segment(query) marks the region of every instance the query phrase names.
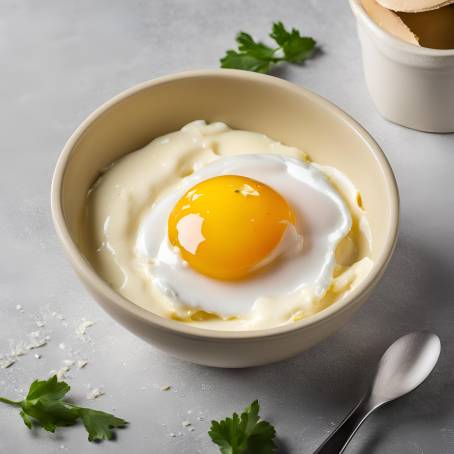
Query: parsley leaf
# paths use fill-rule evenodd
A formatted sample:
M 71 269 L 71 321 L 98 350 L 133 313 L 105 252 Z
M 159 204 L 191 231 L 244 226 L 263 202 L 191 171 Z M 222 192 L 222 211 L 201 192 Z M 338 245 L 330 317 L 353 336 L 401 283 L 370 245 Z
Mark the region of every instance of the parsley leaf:
M 29 391 L 27 395 L 26 400 L 32 400 L 40 398 L 47 398 L 51 400 L 60 400 L 70 391 L 70 386 L 65 382 L 58 382 L 57 378 L 55 375 L 47 380 L 35 380 L 30 386 Z
M 221 61 L 221 66 L 224 68 L 239 68 L 261 73 L 265 73 L 269 71 L 273 63 L 279 60 L 274 56 L 275 50 L 260 42 L 255 42 L 253 38 L 247 33 L 243 32 L 239 32 L 236 37 L 236 40 L 238 44 L 238 51 L 232 50 L 227 50 L 225 57 Z
M 299 64 L 311 56 L 315 48 L 316 42 L 313 38 L 301 36 L 300 32 L 294 28 L 289 32 L 281 22 L 273 23 L 272 31 L 269 36 L 277 43 L 278 47 L 272 48 L 263 43 L 255 41 L 250 34 L 243 32 L 239 32 L 236 37 L 236 41 L 238 44 L 238 50 L 227 50 L 225 55 L 220 61 L 222 68 L 228 68 L 239 69 L 263 73 L 269 72 L 273 65 L 285 61 L 291 63 Z
M 88 438 L 89 441 L 100 440 L 111 440 L 114 434 L 113 433 L 112 428 L 123 428 L 127 423 L 126 421 L 111 414 L 101 411 L 85 408 L 79 408 L 79 414 L 89 435 Z
M 22 409 L 20 412 L 20 416 L 21 416 L 26 426 L 30 429 L 32 429 L 32 420 Z
M 252 56 L 245 52 L 241 53 L 233 50 L 228 50 L 225 55 L 221 60 L 221 67 L 225 68 L 238 69 L 262 73 L 266 73 L 270 70 L 272 63 L 266 60 L 262 60 L 256 57 Z
M 23 399 L 21 406 L 22 411 L 29 417 L 46 430 L 51 432 L 55 432 L 56 427 L 73 425 L 79 417 L 79 415 L 76 407 L 59 400 L 51 400 L 45 397 L 34 400 Z
M 238 47 L 240 52 L 247 52 L 249 55 L 262 60 L 272 61 L 275 59 L 274 54 L 275 50 L 264 44 L 260 42 L 255 42 L 253 38 L 248 34 L 244 32 L 239 32 L 236 38 L 236 40 L 239 46 Z
M 75 424 L 79 418 L 81 419 L 89 435 L 89 441 L 104 440 L 109 440 L 113 438 L 113 429 L 127 426 L 127 421 L 105 412 L 77 406 L 62 400 L 69 391 L 70 387 L 67 383 L 58 381 L 55 375 L 47 380 L 35 380 L 30 386 L 29 391 L 25 399 L 21 401 L 13 401 L 6 398 L 0 398 L 0 402 L 21 408 L 20 414 L 26 426 L 31 429 L 34 422 L 49 432 L 54 432 L 57 427 L 62 426 L 67 426 Z
M 272 32 L 270 35 L 279 45 L 282 49 L 286 61 L 294 63 L 301 63 L 311 55 L 315 47 L 316 42 L 313 38 L 301 36 L 299 31 L 293 28 L 290 33 L 288 32 L 282 22 L 277 22 L 273 24 Z
M 274 439 L 276 434 L 273 426 L 269 423 L 265 421 L 261 421 L 259 415 L 259 404 L 257 400 L 250 404 L 239 417 L 237 413 L 233 413 L 232 417 L 228 417 L 220 421 L 212 421 L 209 435 L 214 443 L 218 445 L 222 454 L 273 454 L 277 448 Z

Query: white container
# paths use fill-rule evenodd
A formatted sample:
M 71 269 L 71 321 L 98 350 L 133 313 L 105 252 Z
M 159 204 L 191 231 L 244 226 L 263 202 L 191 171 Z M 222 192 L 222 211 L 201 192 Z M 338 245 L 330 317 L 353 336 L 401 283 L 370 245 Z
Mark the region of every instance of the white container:
M 443 50 L 424 48 L 399 40 L 378 26 L 368 15 L 362 6 L 360 0 L 350 0 L 350 5 L 357 20 L 358 32 L 361 45 L 366 82 L 370 93 L 377 108 L 383 117 L 398 124 L 421 131 L 445 133 L 454 131 L 454 49 Z

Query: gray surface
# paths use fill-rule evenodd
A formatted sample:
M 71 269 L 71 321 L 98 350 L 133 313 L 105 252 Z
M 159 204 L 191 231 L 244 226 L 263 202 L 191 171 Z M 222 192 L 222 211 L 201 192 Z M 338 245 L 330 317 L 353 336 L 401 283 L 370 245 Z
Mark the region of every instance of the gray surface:
M 0 369 L 0 394 L 13 397 L 21 393 L 35 377 L 45 377 L 50 369 L 58 369 L 73 349 L 90 361 L 85 369 L 71 371 L 69 379 L 76 399 L 83 403 L 87 384 L 105 387 L 106 394 L 92 405 L 115 412 L 131 421 L 129 429 L 120 432 L 117 442 L 90 446 L 81 427 L 60 430 L 56 435 L 26 430 L 15 410 L 0 405 L 0 452 L 17 453 L 97 452 L 172 453 L 217 452 L 207 437 L 208 421 L 241 409 L 255 397 L 261 401 L 263 416 L 276 423 L 283 453 L 310 453 L 359 397 L 362 386 L 385 347 L 396 337 L 411 330 L 427 328 L 440 334 L 444 350 L 435 372 L 415 393 L 381 411 L 361 429 L 348 453 L 385 454 L 442 454 L 454 452 L 453 366 L 454 232 L 453 207 L 454 135 L 426 135 L 389 124 L 378 116 L 365 89 L 354 25 L 347 3 L 337 0 L 235 1 L 121 1 L 1 0 L 0 5 L 0 100 L 1 159 L 0 174 L 0 354 L 35 329 L 34 320 L 41 312 L 51 337 L 39 360 L 29 353 L 8 369 Z M 279 75 L 324 95 L 360 121 L 382 145 L 394 168 L 401 191 L 402 213 L 400 240 L 392 263 L 376 292 L 350 324 L 328 340 L 296 358 L 279 364 L 246 370 L 216 370 L 179 362 L 153 349 L 116 324 L 96 306 L 72 273 L 54 234 L 49 211 L 49 187 L 54 164 L 65 140 L 86 115 L 113 95 L 141 81 L 184 69 L 215 68 L 224 50 L 233 44 L 234 33 L 241 28 L 263 37 L 277 18 L 318 38 L 324 53 L 302 68 L 286 68 Z M 78 338 L 74 330 L 83 316 L 96 322 L 85 342 Z M 195 432 L 189 432 L 180 425 L 185 418 L 194 422 Z M 169 393 L 158 390 L 165 383 L 173 386 Z M 65 316 L 65 321 L 51 315 L 54 311 Z M 170 431 L 184 435 L 168 438 Z M 195 420 L 201 411 L 206 421 Z M 23 314 L 14 306 L 22 304 Z

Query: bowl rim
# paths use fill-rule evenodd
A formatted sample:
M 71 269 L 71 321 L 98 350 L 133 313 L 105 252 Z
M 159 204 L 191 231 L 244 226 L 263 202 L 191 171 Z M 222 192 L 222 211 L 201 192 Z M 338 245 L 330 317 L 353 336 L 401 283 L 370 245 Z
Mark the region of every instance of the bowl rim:
M 355 16 L 361 19 L 372 32 L 380 39 L 386 42 L 390 45 L 408 54 L 435 58 L 454 57 L 454 49 L 440 49 L 428 48 L 415 45 L 402 40 L 394 36 L 382 28 L 374 21 L 370 17 L 365 10 L 360 0 L 349 0 L 350 6 Z
M 390 165 L 384 153 L 376 142 L 362 126 L 341 109 L 322 97 L 306 89 L 276 77 L 239 70 L 226 69 L 187 71 L 160 77 L 138 84 L 118 94 L 99 107 L 86 118 L 74 132 L 65 144 L 59 157 L 53 175 L 51 189 L 51 209 L 54 226 L 65 251 L 73 267 L 83 283 L 96 290 L 107 301 L 136 319 L 162 331 L 172 332 L 183 336 L 214 341 L 241 341 L 245 339 L 259 339 L 282 336 L 292 332 L 322 324 L 339 315 L 349 306 L 364 299 L 381 277 L 392 255 L 396 244 L 399 222 L 399 196 L 396 180 Z M 299 321 L 284 325 L 260 330 L 240 331 L 213 330 L 191 326 L 178 321 L 161 317 L 135 304 L 112 289 L 94 270 L 79 250 L 71 236 L 67 227 L 63 210 L 62 198 L 64 175 L 73 149 L 94 121 L 119 102 L 141 91 L 151 87 L 183 79 L 207 77 L 239 79 L 247 81 L 254 81 L 269 84 L 305 97 L 318 104 L 328 111 L 334 114 L 348 127 L 365 141 L 369 151 L 373 155 L 385 178 L 385 188 L 389 198 L 391 207 L 390 231 L 388 233 L 385 245 L 374 262 L 373 267 L 366 279 L 357 286 L 344 301 L 338 301 L 321 311 Z

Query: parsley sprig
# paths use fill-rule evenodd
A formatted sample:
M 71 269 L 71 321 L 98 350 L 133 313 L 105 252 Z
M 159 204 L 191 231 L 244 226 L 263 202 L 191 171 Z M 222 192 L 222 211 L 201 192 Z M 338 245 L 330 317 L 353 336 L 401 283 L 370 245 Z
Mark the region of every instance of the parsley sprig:
M 55 429 L 60 426 L 69 426 L 75 424 L 79 418 L 84 425 L 88 433 L 88 441 L 94 441 L 109 440 L 113 438 L 113 429 L 124 427 L 128 424 L 128 422 L 111 414 L 105 412 L 77 406 L 63 400 L 64 396 L 70 391 L 70 386 L 64 381 L 59 382 L 55 375 L 47 380 L 36 380 L 31 384 L 26 398 L 20 401 L 14 401 L 6 398 L 0 397 L 0 402 L 20 408 L 20 414 L 26 426 L 31 429 L 34 422 L 49 432 L 55 432 Z
M 255 41 L 250 34 L 243 32 L 239 32 L 236 37 L 238 45 L 238 50 L 227 50 L 226 54 L 220 61 L 222 68 L 228 68 L 239 69 L 263 73 L 269 72 L 272 66 L 281 62 L 286 62 L 300 64 L 313 55 L 316 43 L 312 37 L 301 36 L 300 32 L 294 28 L 289 32 L 281 21 L 273 23 L 272 30 L 269 36 L 277 43 L 277 47 L 272 48 L 263 43 Z
M 220 421 L 212 421 L 209 435 L 214 443 L 218 445 L 222 454 L 271 454 L 275 452 L 277 447 L 274 441 L 276 433 L 274 428 L 270 423 L 260 420 L 259 411 L 260 408 L 257 400 L 248 406 L 240 416 L 234 412 L 232 416 Z

